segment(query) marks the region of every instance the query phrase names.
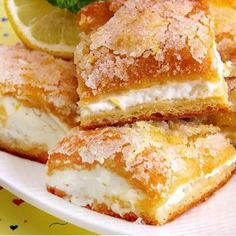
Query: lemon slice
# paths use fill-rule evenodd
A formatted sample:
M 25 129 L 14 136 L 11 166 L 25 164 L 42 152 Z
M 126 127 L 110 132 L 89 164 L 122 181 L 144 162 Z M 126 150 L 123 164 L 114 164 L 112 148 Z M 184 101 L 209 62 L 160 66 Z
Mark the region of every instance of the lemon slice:
M 75 47 L 79 41 L 79 30 L 76 21 L 76 15 L 75 15 L 68 11 L 51 5 L 45 0 L 4 0 L 4 2 L 8 17 L 14 29 L 19 37 L 26 46 L 32 49 L 37 49 L 41 50 L 46 51 L 56 56 L 67 58 L 72 58 Z

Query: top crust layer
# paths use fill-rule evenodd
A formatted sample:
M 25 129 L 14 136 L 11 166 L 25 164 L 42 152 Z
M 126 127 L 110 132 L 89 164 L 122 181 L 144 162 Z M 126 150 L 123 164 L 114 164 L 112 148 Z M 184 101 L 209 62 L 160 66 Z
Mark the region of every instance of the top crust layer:
M 217 64 L 215 60 L 214 41 L 214 36 L 213 29 L 206 1 L 200 0 L 173 0 L 169 1 L 163 0 L 128 0 L 121 6 L 110 20 L 95 31 L 88 35 L 82 34 L 82 39 L 75 52 L 75 61 L 77 65 L 77 71 L 80 83 L 79 88 L 79 93 L 81 100 L 92 99 L 107 94 L 126 90 L 151 86 L 152 84 L 163 83 L 172 80 L 186 80 L 195 79 L 214 80 L 218 80 Z
M 227 0 L 229 1 L 221 0 L 210 0 L 210 11 L 214 19 L 215 25 L 215 30 L 217 46 L 219 52 L 221 56 L 223 61 L 234 60 L 235 62 L 236 58 L 236 5 L 236 1 L 234 0 Z
M 0 69 L 1 73 L 0 78 L 0 90 L 1 96 L 13 96 L 22 102 L 26 105 L 42 109 L 51 112 L 70 123 L 73 124 L 76 113 L 76 103 L 78 100 L 78 96 L 76 92 L 77 86 L 77 81 L 75 73 L 75 68 L 72 62 L 62 60 L 45 53 L 37 51 L 31 51 L 19 46 L 15 47 L 10 47 L 0 46 Z

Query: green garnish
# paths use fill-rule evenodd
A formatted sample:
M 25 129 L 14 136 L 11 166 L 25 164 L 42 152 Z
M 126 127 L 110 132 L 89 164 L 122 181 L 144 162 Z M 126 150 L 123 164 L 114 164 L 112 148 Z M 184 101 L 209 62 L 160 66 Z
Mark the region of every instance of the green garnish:
M 46 0 L 53 5 L 57 6 L 64 9 L 67 9 L 73 13 L 77 13 L 80 9 L 89 4 L 98 0 Z

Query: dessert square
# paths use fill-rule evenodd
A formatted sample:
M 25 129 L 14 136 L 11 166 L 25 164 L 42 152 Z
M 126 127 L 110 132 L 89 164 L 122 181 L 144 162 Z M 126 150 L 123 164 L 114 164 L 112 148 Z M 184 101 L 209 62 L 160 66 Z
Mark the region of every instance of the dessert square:
M 76 92 L 77 84 L 77 80 L 75 74 L 75 68 L 72 62 L 61 60 L 42 52 L 36 51 L 31 51 L 19 46 L 13 47 L 0 46 L 0 140 L 0 148 L 19 155 L 44 163 L 47 161 L 48 154 L 48 150 L 52 148 L 60 138 L 68 132 L 70 128 L 75 126 L 76 110 L 76 104 L 78 97 Z
M 138 220 L 147 224 L 159 225 L 167 223 L 208 197 L 225 183 L 231 177 L 236 166 L 236 156 L 235 150 L 218 128 L 211 125 L 201 125 L 191 122 L 178 121 L 164 122 L 146 122 L 142 121 L 121 127 L 114 127 L 98 128 L 94 130 L 82 130 L 78 127 L 71 130 L 67 136 L 60 140 L 55 148 L 50 151 L 47 174 L 47 185 L 48 191 L 61 197 L 79 206 L 83 206 L 101 213 L 132 221 Z
M 228 104 L 227 97 L 227 87 L 223 77 L 223 64 L 216 49 L 214 32 L 207 2 L 194 0 L 179 0 L 169 1 L 159 0 L 155 1 L 151 0 L 141 1 L 126 0 L 122 5 L 107 22 L 98 27 L 92 6 L 80 16 L 85 23 L 90 21 L 91 32 L 86 27 L 86 32 L 81 33 L 81 41 L 75 52 L 75 61 L 77 68 L 77 75 L 79 82 L 78 93 L 80 97 L 79 105 L 81 126 L 90 128 L 107 125 L 128 123 L 135 120 L 166 119 L 183 118 L 227 109 Z

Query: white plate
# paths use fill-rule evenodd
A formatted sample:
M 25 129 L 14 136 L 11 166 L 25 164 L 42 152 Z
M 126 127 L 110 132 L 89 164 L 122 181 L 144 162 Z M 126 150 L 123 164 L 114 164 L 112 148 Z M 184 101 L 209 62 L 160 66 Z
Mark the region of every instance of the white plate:
M 173 222 L 161 227 L 157 226 L 148 226 L 131 223 L 104 215 L 79 207 L 73 205 L 49 193 L 45 189 L 45 167 L 44 165 L 21 159 L 0 151 L 0 185 L 23 199 L 33 205 L 57 217 L 74 224 L 100 234 L 150 234 L 161 235 L 186 234 L 190 235 L 203 234 L 211 235 L 222 234 L 236 234 L 236 176 L 233 177 L 227 185 L 220 190 L 206 202 L 194 208 Z

